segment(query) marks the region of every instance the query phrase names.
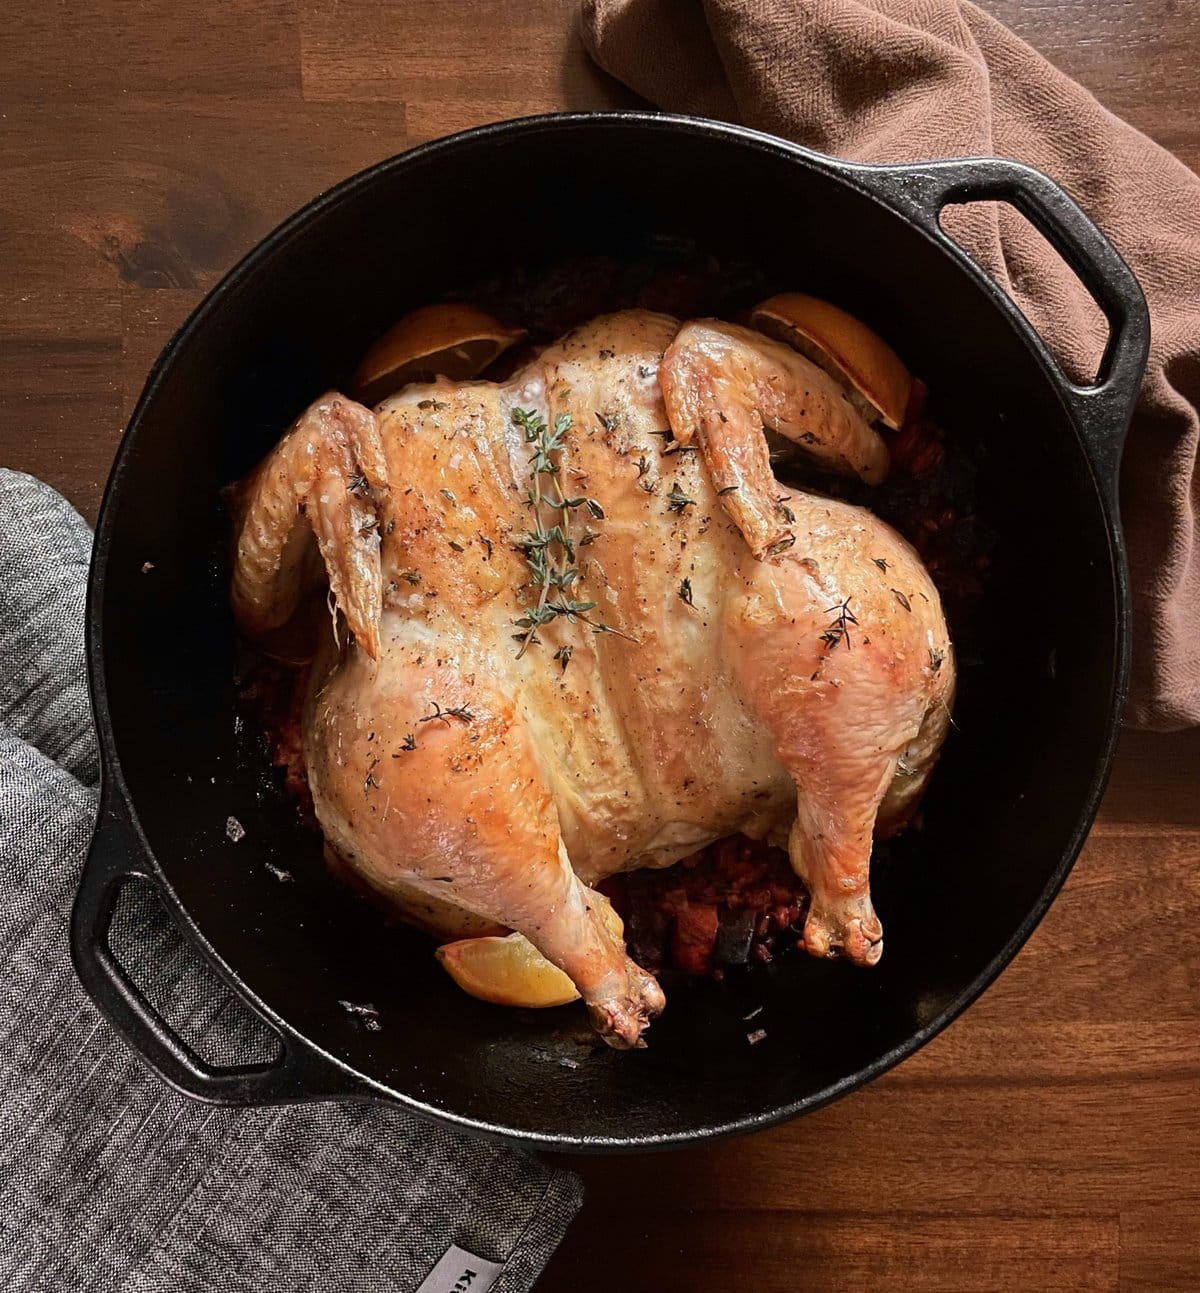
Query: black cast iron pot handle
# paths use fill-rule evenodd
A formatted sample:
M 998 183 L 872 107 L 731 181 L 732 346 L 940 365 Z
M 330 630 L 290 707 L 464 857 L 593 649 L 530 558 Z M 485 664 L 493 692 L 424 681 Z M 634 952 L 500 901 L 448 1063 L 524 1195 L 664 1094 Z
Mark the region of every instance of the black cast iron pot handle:
M 1146 301 L 1136 277 L 1106 237 L 1058 184 L 1043 173 L 1018 162 L 1000 158 L 978 158 L 900 166 L 856 168 L 866 186 L 927 231 L 976 271 L 979 267 L 942 227 L 939 216 L 946 206 L 984 200 L 1008 201 L 1045 237 L 1083 283 L 1107 319 L 1109 336 L 1094 383 L 1078 384 L 1062 374 L 1045 344 L 1029 324 L 1024 325 L 1059 378 L 1059 385 L 1072 410 L 1114 518 L 1121 450 L 1140 387 L 1149 346 L 1150 326 Z
M 176 906 L 165 892 L 155 869 L 147 864 L 137 833 L 117 795 L 105 794 L 72 912 L 71 951 L 78 976 L 97 1006 L 135 1051 L 166 1081 L 185 1094 L 202 1101 L 228 1105 L 255 1105 L 311 1100 L 362 1098 L 371 1095 L 360 1079 L 246 998 L 214 959 L 211 964 L 238 1000 L 270 1028 L 279 1042 L 278 1056 L 270 1062 L 218 1069 L 206 1063 L 163 1021 L 114 956 L 108 940 L 113 914 L 122 886 L 133 881 L 154 886 L 165 910 L 175 918 Z M 188 944 L 195 941 L 180 929 Z

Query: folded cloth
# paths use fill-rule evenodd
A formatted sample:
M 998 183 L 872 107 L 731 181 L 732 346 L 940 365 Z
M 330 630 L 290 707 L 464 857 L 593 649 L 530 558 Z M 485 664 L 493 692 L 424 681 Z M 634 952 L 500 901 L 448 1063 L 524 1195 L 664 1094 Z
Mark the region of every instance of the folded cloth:
M 236 1111 L 199 1105 L 171 1091 L 139 1063 L 92 1005 L 73 975 L 67 943 L 68 912 L 97 806 L 98 763 L 86 691 L 83 651 L 84 593 L 92 537 L 82 520 L 54 491 L 26 476 L 0 469 L 0 1287 L 7 1293 L 347 1293 L 529 1290 L 582 1200 L 578 1179 L 522 1153 L 478 1142 L 381 1106 L 326 1104 Z M 251 1042 L 243 1011 L 216 1009 L 213 993 L 196 989 L 194 960 L 152 902 L 126 920 L 121 940 L 172 989 L 166 1010 L 199 1052 L 243 1055 Z
M 584 42 L 603 68 L 664 109 L 737 120 L 828 153 L 871 162 L 927 160 L 949 156 L 994 154 L 1016 158 L 1044 170 L 1065 187 L 1116 245 L 1142 282 L 1153 318 L 1150 362 L 1121 469 L 1121 509 L 1128 539 L 1134 602 L 1134 678 L 1127 722 L 1164 730 L 1200 723 L 1200 209 L 1200 179 L 1158 146 L 1100 106 L 1092 96 L 974 4 L 958 0 L 584 0 Z M 983 204 L 953 213 L 955 238 L 1007 289 L 1076 376 L 1092 374 L 1103 343 L 1097 311 L 1070 270 L 1013 209 Z

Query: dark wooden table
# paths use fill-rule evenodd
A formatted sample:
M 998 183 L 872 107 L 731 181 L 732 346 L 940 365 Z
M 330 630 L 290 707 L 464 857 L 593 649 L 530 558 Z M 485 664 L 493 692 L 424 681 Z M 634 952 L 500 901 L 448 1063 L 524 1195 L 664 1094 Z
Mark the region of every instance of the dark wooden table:
M 791 1126 L 709 1149 L 633 1159 L 577 1161 L 589 1199 L 540 1287 L 559 1291 L 683 1289 L 696 1293 L 757 1289 L 1200 1289 L 1200 732 L 1174 736 L 1127 735 L 1099 822 L 1067 888 L 1016 963 L 967 1015 L 915 1058 L 867 1089 Z M 408 145 L 471 124 L 536 110 L 622 105 L 629 96 L 589 66 L 573 32 L 570 0 L 104 0 L 70 4 L 9 0 L 0 50 L 0 462 L 44 476 L 92 518 L 120 431 L 155 353 L 203 293 L 238 256 L 313 192 Z M 985 6 L 1192 166 L 1200 162 L 1200 8 L 1190 0 L 983 0 Z

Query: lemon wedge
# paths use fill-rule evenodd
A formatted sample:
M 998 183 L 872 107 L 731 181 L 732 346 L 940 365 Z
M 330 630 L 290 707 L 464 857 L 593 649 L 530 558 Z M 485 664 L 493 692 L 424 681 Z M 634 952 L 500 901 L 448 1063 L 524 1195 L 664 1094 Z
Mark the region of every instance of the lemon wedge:
M 913 381 L 911 374 L 895 352 L 881 337 L 852 315 L 823 300 L 800 293 L 782 293 L 755 305 L 750 315 L 750 325 L 800 351 L 838 379 L 849 383 L 867 407 L 861 409 L 869 422 L 878 419 L 893 430 L 902 427 L 911 396 Z
M 489 936 L 460 940 L 442 945 L 435 951 L 438 961 L 463 991 L 481 1000 L 510 1007 L 545 1008 L 566 1004 L 579 998 L 579 992 L 568 975 L 548 961 L 525 936 L 515 933 L 505 936 Z M 605 926 L 618 938 L 623 937 L 623 922 L 605 899 L 603 913 Z
M 484 371 L 497 357 L 526 335 L 524 329 L 507 326 L 487 313 L 471 305 L 450 302 L 421 307 L 404 316 L 371 346 L 359 366 L 352 383 L 355 399 L 372 406 L 411 382 L 429 381 L 439 376 L 459 381 L 474 378 Z

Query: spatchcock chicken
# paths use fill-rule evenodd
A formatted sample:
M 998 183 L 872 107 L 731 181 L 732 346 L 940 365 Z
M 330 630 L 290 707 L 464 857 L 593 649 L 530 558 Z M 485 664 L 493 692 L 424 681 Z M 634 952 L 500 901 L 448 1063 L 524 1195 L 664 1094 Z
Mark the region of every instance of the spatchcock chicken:
M 659 983 L 628 956 L 619 921 L 596 885 L 618 872 L 668 865 L 734 832 L 783 845 L 812 896 L 803 935 L 808 952 L 871 966 L 882 955 L 882 930 L 868 888 L 872 841 L 910 819 L 947 733 L 956 672 L 938 593 L 912 546 L 866 509 L 785 487 L 774 477 L 765 428 L 832 468 L 877 483 L 890 465 L 876 410 L 853 384 L 853 362 L 740 325 L 633 310 L 598 317 L 536 353 L 506 381 L 440 379 L 406 385 L 372 409 L 332 390 L 311 405 L 237 491 L 232 601 L 242 631 L 267 645 L 325 579 L 333 630 L 322 633 L 303 716 L 303 747 L 315 811 L 331 853 L 407 919 L 446 940 L 519 939 L 528 965 L 568 977 L 602 1038 L 616 1048 L 636 1047 L 665 1002 Z

